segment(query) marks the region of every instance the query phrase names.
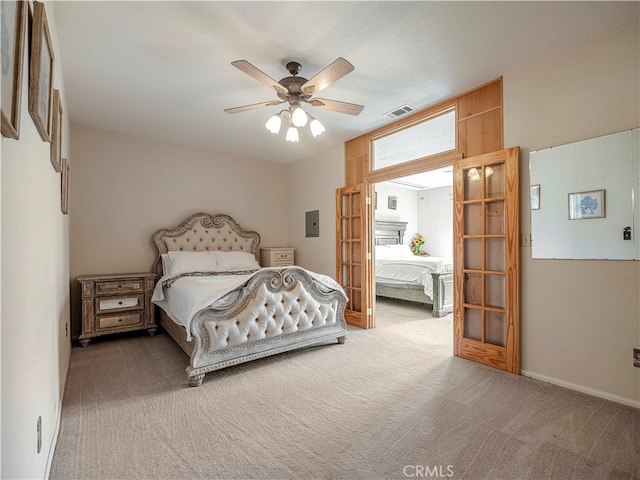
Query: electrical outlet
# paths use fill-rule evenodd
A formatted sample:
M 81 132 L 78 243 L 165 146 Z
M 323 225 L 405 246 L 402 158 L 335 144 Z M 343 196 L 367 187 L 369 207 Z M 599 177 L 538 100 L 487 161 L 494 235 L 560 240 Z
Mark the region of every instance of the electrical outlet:
M 634 358 L 633 363 L 634 367 L 639 367 L 640 369 L 640 348 L 634 348 L 633 351 L 633 356 Z
M 42 443 L 42 418 L 43 417 L 39 416 L 37 422 L 37 451 L 38 455 L 41 451 Z

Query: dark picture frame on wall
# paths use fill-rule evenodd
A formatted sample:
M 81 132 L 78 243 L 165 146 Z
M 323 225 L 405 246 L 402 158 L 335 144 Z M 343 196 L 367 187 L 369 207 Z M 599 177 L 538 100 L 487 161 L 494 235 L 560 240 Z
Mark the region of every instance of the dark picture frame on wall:
M 51 137 L 51 114 L 53 83 L 54 59 L 53 48 L 44 5 L 34 0 L 34 8 L 31 41 L 30 73 L 29 82 L 29 112 L 43 141 L 49 142 Z
M 62 153 L 62 117 L 63 111 L 59 89 L 53 89 L 52 123 L 51 146 L 51 162 L 55 171 L 57 172 L 61 172 Z
M 15 139 L 19 139 L 19 131 L 22 90 L 22 78 L 26 23 L 28 5 L 27 1 L 18 1 L 2 0 L 0 4 L 1 8 L 1 26 L 2 38 L 0 43 L 1 47 L 1 132 L 4 137 Z

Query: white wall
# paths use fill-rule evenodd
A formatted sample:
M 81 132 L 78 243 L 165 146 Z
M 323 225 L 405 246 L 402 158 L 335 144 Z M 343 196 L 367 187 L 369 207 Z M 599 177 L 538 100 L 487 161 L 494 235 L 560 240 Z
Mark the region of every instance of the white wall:
M 375 190 L 377 194 L 377 207 L 374 211 L 375 220 L 400 221 L 407 222 L 405 234 L 403 241 L 404 245 L 409 245 L 413 236 L 417 233 L 423 233 L 419 231 L 418 216 L 418 191 L 401 187 L 388 182 L 382 182 L 375 185 Z M 393 196 L 397 197 L 397 208 L 394 210 L 388 208 L 388 196 Z
M 403 243 L 409 245 L 413 236 L 417 233 L 421 233 L 426 241 L 421 249 L 433 256 L 453 257 L 453 216 L 452 187 L 443 187 L 418 191 L 393 185 L 388 182 L 382 182 L 375 185 L 378 196 L 375 220 L 407 221 L 407 228 Z M 389 210 L 388 205 L 388 199 L 389 195 L 397 197 L 397 210 Z
M 2 367 L 1 390 L 2 409 L 1 442 L 1 479 L 45 478 L 50 463 L 61 410 L 61 402 L 71 349 L 65 326 L 69 320 L 69 253 L 68 216 L 62 214 L 60 208 L 61 175 L 55 172 L 50 161 L 50 144 L 42 141 L 28 112 L 28 53 L 25 48 L 23 75 L 19 140 L 1 138 L 1 245 L 1 361 Z M 62 59 L 59 53 L 54 14 L 50 3 L 46 3 L 46 12 L 56 58 L 53 87 L 60 90 L 64 107 L 66 103 L 62 74 Z M 63 119 L 63 156 L 67 157 L 70 137 L 67 115 Z M 36 426 L 38 416 L 42 416 L 42 450 L 38 455 L 36 447 Z
M 80 275 L 150 271 L 157 254 L 151 238 L 156 229 L 174 227 L 191 214 L 199 212 L 229 214 L 244 228 L 260 232 L 262 246 L 278 246 L 288 244 L 288 198 L 286 165 L 248 159 L 215 152 L 180 146 L 73 124 L 72 129 L 72 146 L 71 205 L 73 209 L 70 228 L 71 244 L 71 279 Z M 72 309 L 74 338 L 79 334 L 80 300 L 78 283 L 72 280 Z
M 640 407 L 640 369 L 632 367 L 632 347 L 640 347 L 640 262 L 634 261 L 531 260 L 531 248 L 521 248 L 521 317 L 522 369 L 527 374 Z M 639 24 L 635 22 L 598 36 L 537 62 L 504 75 L 504 99 L 505 147 L 519 145 L 521 149 L 521 232 L 530 232 L 528 152 L 535 150 L 582 140 L 640 126 L 640 71 Z
M 422 249 L 433 256 L 442 257 L 453 257 L 453 209 L 452 186 L 443 187 L 424 190 L 418 192 L 418 230 L 423 234 L 425 241 Z
M 336 277 L 336 190 L 344 186 L 344 145 L 338 145 L 313 156 L 300 160 L 288 166 L 287 174 L 289 197 L 288 217 L 289 225 L 288 233 L 290 245 L 268 245 L 271 246 L 288 246 L 295 247 L 296 264 L 317 272 Z M 305 212 L 319 210 L 319 221 L 320 233 L 319 237 L 305 237 Z

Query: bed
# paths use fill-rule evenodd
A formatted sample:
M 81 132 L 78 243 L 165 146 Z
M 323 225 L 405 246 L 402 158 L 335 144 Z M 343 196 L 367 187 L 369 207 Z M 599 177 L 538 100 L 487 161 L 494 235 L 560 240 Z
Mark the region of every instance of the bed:
M 434 317 L 441 317 L 453 312 L 453 263 L 451 257 L 417 256 L 413 255 L 408 245 L 403 244 L 407 222 L 376 220 L 374 229 L 375 247 L 375 262 L 376 296 L 410 301 L 432 305 L 432 313 Z
M 153 268 L 158 277 L 152 300 L 159 308 L 159 324 L 191 358 L 186 373 L 190 386 L 201 386 L 205 374 L 219 369 L 299 348 L 335 342 L 344 344 L 347 334 L 344 312 L 347 299 L 341 287 L 331 278 L 296 266 L 261 268 L 259 264 L 260 234 L 243 229 L 229 215 L 197 213 L 184 220 L 177 228 L 156 230 L 152 239 L 159 253 Z

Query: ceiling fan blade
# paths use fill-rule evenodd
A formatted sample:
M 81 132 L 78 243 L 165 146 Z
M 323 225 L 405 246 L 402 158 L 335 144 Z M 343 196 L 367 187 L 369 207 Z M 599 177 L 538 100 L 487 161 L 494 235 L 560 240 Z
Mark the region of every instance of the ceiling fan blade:
M 278 105 L 285 102 L 283 101 L 270 101 L 266 102 L 248 105 L 226 109 L 224 111 L 231 114 L 243 112 L 260 108 L 265 107 Z
M 312 95 L 322 90 L 354 70 L 354 66 L 342 57 L 340 57 L 330 64 L 312 78 L 302 85 L 301 89 L 305 94 Z
M 231 64 L 248 75 L 259 81 L 263 83 L 277 92 L 284 94 L 288 94 L 287 89 L 282 86 L 275 80 L 247 61 L 245 60 L 239 60 L 237 61 L 231 62 Z
M 360 114 L 365 106 L 361 105 L 349 103 L 321 98 L 315 98 L 308 101 L 311 105 L 317 108 L 328 110 L 340 113 L 343 113 L 356 116 Z

